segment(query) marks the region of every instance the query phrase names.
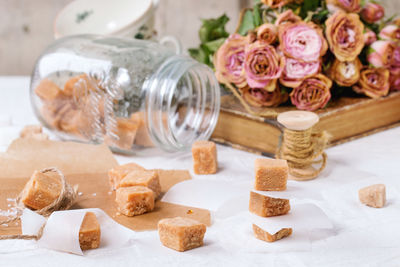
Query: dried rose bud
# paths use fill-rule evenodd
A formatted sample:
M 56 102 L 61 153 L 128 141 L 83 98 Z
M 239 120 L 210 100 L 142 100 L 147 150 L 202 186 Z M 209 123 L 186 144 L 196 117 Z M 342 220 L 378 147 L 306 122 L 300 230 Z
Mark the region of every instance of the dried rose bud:
M 293 0 L 261 0 L 262 2 L 263 3 L 268 6 L 272 8 L 277 8 L 282 7 L 288 4 L 289 3 L 293 2 Z
M 279 26 L 286 23 L 294 23 L 302 21 L 301 17 L 295 15 L 291 9 L 288 10 L 278 15 L 277 20 L 276 18 L 275 25 L 278 26 Z
M 367 57 L 368 61 L 372 66 L 376 67 L 399 68 L 400 66 L 400 46 L 390 41 L 386 41 L 380 40 L 371 44 L 370 48 L 372 52 L 369 53 Z
M 288 98 L 288 94 L 286 93 L 282 93 L 277 87 L 274 91 L 270 92 L 262 88 L 256 88 L 244 87 L 246 88 L 241 88 L 240 90 L 244 99 L 251 105 L 257 107 L 275 107 L 279 105 L 284 102 L 286 102 Z
M 266 23 L 262 25 L 257 29 L 257 40 L 262 41 L 267 44 L 272 44 L 276 41 L 278 33 L 278 30 L 276 26 L 272 24 Z
M 380 32 L 378 37 L 384 40 L 399 41 L 400 41 L 400 27 L 396 25 L 392 24 L 394 25 L 388 25 L 383 28 Z
M 223 83 L 227 82 L 235 84 L 238 87 L 242 87 L 246 86 L 246 78 L 243 69 L 244 56 L 245 52 L 245 47 L 247 43 L 247 39 L 239 34 L 233 34 L 226 40 L 224 44 L 220 47 L 215 55 L 214 59 L 214 63 L 216 70 L 215 74 L 219 82 Z
M 358 82 L 358 81 L 360 77 L 360 71 L 363 66 L 362 65 L 362 64 L 358 58 L 356 58 L 356 60 L 349 62 L 342 62 L 336 59 L 332 65 L 329 71 L 329 77 L 341 86 L 344 86 L 348 87 L 353 85 Z
M 335 14 L 328 18 L 326 22 L 325 21 L 326 27 L 325 34 L 329 44 L 330 49 L 337 59 L 341 61 L 353 61 L 359 55 L 362 50 L 364 46 L 364 34 L 363 36 L 364 26 L 357 14 L 350 13 L 348 14 L 342 11 L 337 11 Z
M 376 36 L 375 32 L 374 32 L 371 30 L 367 28 L 366 29 L 366 30 L 364 34 L 364 42 L 366 46 L 370 45 L 377 40 L 377 36 Z
M 305 78 L 309 76 L 313 75 L 319 72 L 321 67 L 321 61 L 309 62 L 302 62 L 292 58 L 286 58 L 286 62 L 282 74 L 280 78 L 280 83 L 283 85 L 291 88 L 298 87 Z
M 363 94 L 372 98 L 377 98 L 388 95 L 390 85 L 389 82 L 389 70 L 385 68 L 366 68 L 361 71 L 360 76 L 359 82 L 353 86 L 353 90 L 358 93 Z
M 385 13 L 384 8 L 380 5 L 379 4 L 370 2 L 371 3 L 367 3 L 363 9 L 361 11 L 361 16 L 363 20 L 369 23 L 374 23 L 378 21 L 384 17 Z
M 322 74 L 316 74 L 305 79 L 298 87 L 294 88 L 290 95 L 291 101 L 298 109 L 303 110 L 313 111 L 322 108 L 327 104 L 331 97 L 330 89 L 332 85 L 332 81 L 327 77 Z
M 247 84 L 252 88 L 262 88 L 267 89 L 271 91 L 275 90 L 275 87 L 271 87 L 271 81 L 275 80 L 279 78 L 282 72 L 285 63 L 284 58 L 279 55 L 274 47 L 259 41 L 253 43 L 246 46 L 244 64 L 244 68 Z
M 298 22 L 296 23 L 289 23 L 279 26 L 279 40 L 280 44 L 279 49 L 284 53 L 286 57 L 297 59 L 301 61 L 308 62 L 314 62 L 319 60 L 319 58 L 325 54 L 327 50 L 327 44 L 322 32 L 321 28 L 312 23 Z

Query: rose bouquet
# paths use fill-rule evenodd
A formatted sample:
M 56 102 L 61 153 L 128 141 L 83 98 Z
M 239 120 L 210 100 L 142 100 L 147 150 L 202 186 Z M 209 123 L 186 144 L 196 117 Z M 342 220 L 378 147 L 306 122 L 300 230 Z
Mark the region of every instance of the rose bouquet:
M 242 11 L 240 21 L 235 33 L 229 34 L 225 29 L 225 25 L 229 19 L 224 15 L 217 19 L 204 20 L 199 33 L 201 41 L 200 48 L 188 50 L 192 57 L 214 68 L 218 81 L 229 88 L 234 88 L 249 105 L 257 107 L 275 107 L 288 101 L 299 109 L 313 111 L 325 107 L 332 97 L 347 94 L 360 94 L 373 98 L 385 97 L 391 90 L 400 90 L 400 19 L 384 19 L 384 8 L 377 3 L 358 0 L 262 0 L 256 2 L 253 8 Z

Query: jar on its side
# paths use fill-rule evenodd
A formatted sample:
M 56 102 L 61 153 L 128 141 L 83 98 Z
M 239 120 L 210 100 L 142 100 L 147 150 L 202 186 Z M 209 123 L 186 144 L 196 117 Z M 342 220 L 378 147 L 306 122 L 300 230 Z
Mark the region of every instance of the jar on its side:
M 188 149 L 194 141 L 209 138 L 216 125 L 219 113 L 220 99 L 220 88 L 212 70 L 206 66 L 188 57 L 177 55 L 167 48 L 155 42 L 93 35 L 80 35 L 60 39 L 48 47 L 37 61 L 32 76 L 30 89 L 32 105 L 37 116 L 43 125 L 54 132 L 62 139 L 98 143 L 106 142 L 115 152 L 130 153 L 148 148 L 157 147 L 167 151 L 179 151 Z

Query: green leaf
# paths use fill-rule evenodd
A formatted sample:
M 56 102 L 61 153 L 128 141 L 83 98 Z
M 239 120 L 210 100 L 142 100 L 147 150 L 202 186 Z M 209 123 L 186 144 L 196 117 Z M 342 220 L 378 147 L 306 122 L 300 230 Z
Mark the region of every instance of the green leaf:
M 312 15 L 312 21 L 318 24 L 322 24 L 327 20 L 329 13 L 329 11 L 327 10 L 321 10 L 321 11 L 317 13 Z
M 238 32 L 241 35 L 246 35 L 248 31 L 253 29 L 255 28 L 252 11 L 251 10 L 247 10 L 243 16 Z
M 305 0 L 302 6 L 300 13 L 300 15 L 303 19 L 307 17 L 309 11 L 315 11 L 315 9 L 319 7 L 320 3 L 320 0 Z
M 255 6 L 254 4 L 253 11 L 253 16 L 254 26 L 257 27 L 261 25 L 262 23 L 261 12 L 260 8 L 258 4 L 256 4 Z
M 201 49 L 188 49 L 188 51 L 191 57 L 196 60 L 202 63 L 207 64 L 208 64 L 208 56 L 207 52 L 200 48 Z
M 225 42 L 226 38 L 221 38 L 219 39 L 202 44 L 212 53 L 215 53 L 221 45 Z
M 203 20 L 203 23 L 199 31 L 199 37 L 201 41 L 201 43 L 204 43 L 218 39 L 222 37 L 226 37 L 230 35 L 229 34 L 225 29 L 225 27 L 226 23 L 230 20 L 229 19 L 225 14 L 215 19 L 209 19 Z

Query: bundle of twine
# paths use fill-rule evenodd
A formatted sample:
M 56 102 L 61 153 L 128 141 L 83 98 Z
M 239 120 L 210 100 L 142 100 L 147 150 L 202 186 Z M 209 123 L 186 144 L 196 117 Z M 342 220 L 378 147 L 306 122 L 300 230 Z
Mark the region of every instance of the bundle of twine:
M 321 132 L 317 132 L 312 128 L 306 129 L 308 130 L 301 131 L 286 129 L 283 130 L 283 136 L 276 153 L 276 158 L 288 160 L 287 161 L 289 168 L 289 172 L 292 176 L 292 179 L 301 181 L 310 180 L 316 178 L 322 171 L 325 168 L 327 160 L 327 156 L 324 151 L 329 141 L 330 135 L 325 131 Z M 311 166 L 316 164 L 320 164 L 319 168 L 315 168 Z
M 41 209 L 34 211 L 38 214 L 46 217 L 50 216 L 52 212 L 60 210 L 66 210 L 70 208 L 74 203 L 77 195 L 77 186 L 71 187 L 66 181 L 65 177 L 61 171 L 54 167 L 46 168 L 40 171 L 42 173 L 54 172 L 57 173 L 61 183 L 61 188 L 59 196 L 52 203 L 45 207 Z M 22 202 L 22 196 L 23 192 L 22 190 L 16 199 L 16 204 L 17 214 L 13 217 L 9 219 L 0 222 L 0 225 L 12 223 L 20 218 L 22 214 L 24 208 L 30 208 L 25 206 Z M 43 224 L 39 231 L 37 235 L 25 235 L 21 234 L 11 235 L 4 235 L 0 236 L 0 240 L 13 239 L 21 239 L 28 240 L 32 239 L 39 240 L 43 234 L 43 230 L 46 224 Z

